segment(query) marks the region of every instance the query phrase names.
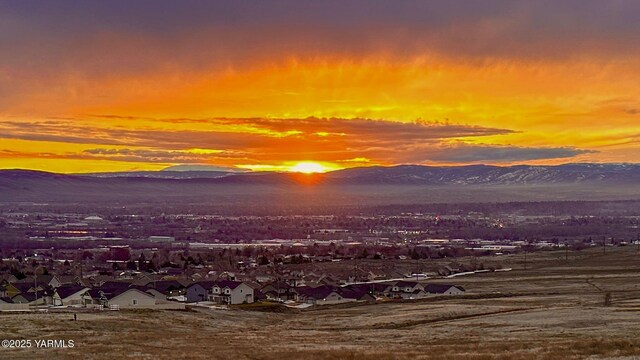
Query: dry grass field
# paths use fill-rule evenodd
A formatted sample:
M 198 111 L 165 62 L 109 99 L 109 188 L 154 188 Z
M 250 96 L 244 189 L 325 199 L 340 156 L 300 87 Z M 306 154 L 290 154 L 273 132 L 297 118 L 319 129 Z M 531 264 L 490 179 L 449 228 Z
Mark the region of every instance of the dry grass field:
M 302 311 L 266 312 L 238 310 L 78 312 L 78 321 L 72 321 L 73 313 L 0 313 L 0 339 L 74 339 L 75 347 L 62 349 L 0 349 L 1 359 L 104 359 L 119 358 L 152 359 L 176 358 L 195 359 L 392 359 L 400 358 L 445 359 L 640 359 L 640 255 L 635 247 L 608 248 L 605 255 L 601 249 L 592 249 L 571 255 L 566 262 L 561 251 L 530 254 L 528 270 L 514 267 L 515 271 L 483 274 L 438 281 L 460 284 L 469 290 L 466 296 L 451 298 L 434 298 L 412 302 L 393 302 L 316 308 Z M 605 306 L 605 295 L 609 291 L 612 304 Z M 519 265 L 520 258 L 503 259 Z

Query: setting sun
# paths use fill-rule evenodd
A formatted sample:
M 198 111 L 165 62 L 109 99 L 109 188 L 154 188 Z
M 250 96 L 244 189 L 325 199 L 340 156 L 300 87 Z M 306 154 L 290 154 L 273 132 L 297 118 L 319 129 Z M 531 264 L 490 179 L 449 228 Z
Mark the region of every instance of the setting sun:
M 291 167 L 290 171 L 295 172 L 310 174 L 311 173 L 320 173 L 329 171 L 330 169 L 326 167 L 319 163 L 313 162 L 307 161 L 309 162 L 300 162 Z

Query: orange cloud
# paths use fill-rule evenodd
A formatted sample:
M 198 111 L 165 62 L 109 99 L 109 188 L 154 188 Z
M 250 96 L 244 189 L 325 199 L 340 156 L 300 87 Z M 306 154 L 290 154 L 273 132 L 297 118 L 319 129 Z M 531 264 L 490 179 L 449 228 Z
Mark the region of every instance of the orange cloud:
M 333 167 L 406 163 L 493 163 L 581 161 L 639 161 L 640 85 L 632 75 L 640 72 L 640 54 L 635 43 L 639 33 L 636 3 L 623 1 L 609 4 L 587 0 L 577 3 L 485 2 L 481 5 L 466 1 L 410 3 L 398 7 L 375 2 L 365 14 L 352 1 L 326 2 L 304 6 L 299 4 L 242 6 L 232 2 L 197 3 L 179 8 L 168 2 L 156 1 L 157 12 L 137 3 L 123 12 L 119 6 L 88 2 L 79 7 L 21 4 L 0 6 L 0 29 L 6 38 L 21 40 L 1 44 L 0 84 L 0 167 L 26 166 L 61 171 L 136 168 L 155 168 L 178 163 L 207 163 L 268 169 L 286 168 L 307 160 Z M 169 19 L 157 14 L 177 14 Z

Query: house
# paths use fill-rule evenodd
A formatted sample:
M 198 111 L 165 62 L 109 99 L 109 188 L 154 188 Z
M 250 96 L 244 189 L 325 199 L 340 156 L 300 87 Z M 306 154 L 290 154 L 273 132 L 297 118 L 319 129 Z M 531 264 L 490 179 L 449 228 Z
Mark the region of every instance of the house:
M 253 288 L 246 283 L 242 282 L 227 280 L 218 280 L 214 281 L 202 281 L 194 283 L 188 286 L 185 291 L 186 302 L 212 301 L 221 304 L 232 304 L 253 303 L 255 300 Z
M 209 295 L 213 286 L 215 285 L 215 281 L 199 281 L 201 282 L 196 282 L 186 287 L 185 292 L 185 297 L 187 302 L 196 302 L 205 301 L 209 299 Z
M 56 288 L 62 285 L 62 283 L 59 278 L 55 275 L 44 275 L 47 277 L 41 281 L 46 281 L 49 286 L 53 288 Z M 38 276 L 39 279 L 42 276 Z
M 10 299 L 12 303 L 19 304 L 28 304 L 36 300 L 35 293 L 25 293 L 23 294 L 19 294 L 15 295 Z
M 209 295 L 209 300 L 223 304 L 233 304 L 254 303 L 254 293 L 253 288 L 242 282 L 227 280 L 220 280 L 211 288 L 211 292 Z
M 385 284 L 375 284 L 376 290 L 379 293 L 383 293 L 387 296 L 395 298 L 408 299 L 416 299 L 423 298 L 430 295 L 453 295 L 462 294 L 466 291 L 461 286 L 457 286 L 445 284 L 427 284 L 411 281 L 397 281 L 397 282 Z M 387 289 L 383 289 L 385 285 Z
M 256 274 L 255 277 L 254 276 L 256 282 L 261 283 L 265 283 L 269 282 L 273 280 L 273 276 L 266 274 Z
M 348 286 L 341 288 L 340 293 L 344 299 L 352 299 L 356 301 L 376 301 L 375 297 L 370 293 L 370 289 L 366 285 L 368 284 L 362 284 L 366 286 Z
M 458 273 L 463 272 L 459 267 L 452 264 L 450 265 L 446 265 L 438 269 L 438 274 L 442 276 L 446 276 Z
M 318 281 L 319 284 L 328 285 L 337 285 L 340 281 L 336 279 L 337 278 L 331 276 L 325 275 L 326 276 L 322 276 Z
M 43 299 L 45 304 L 49 304 L 53 293 L 51 287 L 43 283 L 36 284 L 27 282 L 17 282 L 5 285 L 6 297 L 11 298 L 15 302 L 14 298 L 19 295 L 23 295 L 24 296 L 16 298 L 18 303 L 30 303 L 36 299 Z
M 87 287 L 90 285 L 88 281 L 84 280 L 78 276 L 70 275 L 59 275 L 61 276 L 57 276 L 57 278 L 61 284 L 62 285 L 81 285 Z
M 420 283 L 411 281 L 399 281 L 395 283 L 394 284 L 392 288 L 392 292 L 398 292 L 411 293 L 415 291 L 416 290 L 422 290 L 424 289 L 422 285 Z
M 235 281 L 237 280 L 236 274 L 234 272 L 230 272 L 224 271 L 226 272 L 222 272 L 218 277 L 218 278 L 223 279 Z
M 426 296 L 423 285 L 417 282 L 409 281 L 399 281 L 392 284 L 388 292 L 388 295 L 394 298 L 410 299 L 414 299 L 421 298 Z
M 319 284 L 320 280 L 325 277 L 323 276 L 325 275 L 313 273 L 308 273 L 310 274 L 306 274 L 302 280 L 303 280 L 305 284 Z
M 84 286 L 78 285 L 63 285 L 54 290 L 52 298 L 52 304 L 56 306 L 83 305 L 83 296 L 86 292 L 90 290 L 89 288 Z
M 303 302 L 316 305 L 334 304 L 347 302 L 360 301 L 374 301 L 376 300 L 372 293 L 374 290 L 373 284 L 354 284 L 341 287 L 330 285 L 319 286 L 314 288 L 310 287 L 303 287 L 299 288 L 299 299 Z
M 16 282 L 5 285 L 5 290 L 7 297 L 12 298 L 17 295 L 22 293 L 33 292 L 37 290 L 41 292 L 44 289 L 40 286 L 37 286 L 37 288 L 33 282 L 28 283 L 26 282 Z
M 131 281 L 123 280 L 116 280 L 112 278 L 111 278 L 97 282 L 94 283 L 94 287 L 127 287 L 133 284 L 132 283 Z
M 154 307 L 157 303 L 155 298 L 150 294 L 135 288 L 124 288 L 101 288 L 89 290 L 83 294 L 83 301 L 87 304 L 94 304 L 108 306 L 117 306 L 120 308 L 137 308 Z
M 370 281 L 379 281 L 388 279 L 388 276 L 385 274 L 377 274 L 372 271 L 369 271 L 367 275 L 367 279 Z
M 320 305 L 329 304 L 333 304 L 350 301 L 355 301 L 353 300 L 345 300 L 339 291 L 339 288 L 333 286 L 327 285 L 316 287 L 302 287 L 298 289 L 299 297 L 300 301 L 309 304 Z
M 464 287 L 445 284 L 427 284 L 424 289 L 427 294 L 432 295 L 455 295 L 464 294 L 466 289 L 462 288 Z
M 360 294 L 367 294 L 371 297 L 363 297 L 356 300 L 366 300 L 370 301 L 375 300 L 375 296 L 384 294 L 389 288 L 390 290 L 390 285 L 379 283 L 364 283 L 360 284 L 354 284 L 343 287 L 343 289 L 348 290 L 356 291 Z
M 368 284 L 373 287 L 373 294 L 377 296 L 383 296 L 390 292 L 392 287 L 392 285 L 383 283 L 376 283 L 372 284 Z
M 50 290 L 40 292 L 26 292 L 15 295 L 11 299 L 12 302 L 18 304 L 43 305 L 47 305 L 52 304 L 52 294 Z
M 28 283 L 33 284 L 37 283 L 39 285 L 46 285 L 55 288 L 63 284 L 62 283 L 57 276 L 48 274 L 46 275 L 39 275 L 36 277 L 30 276 L 24 279 L 19 281 L 20 282 Z
M 136 275 L 133 280 L 132 284 L 134 285 L 138 285 L 143 286 L 149 283 L 155 281 L 161 281 L 164 275 L 157 274 L 153 274 L 144 272 L 142 273 L 136 274 Z
M 277 281 L 264 286 L 260 289 L 263 294 L 269 299 L 273 299 L 274 300 L 278 299 L 283 300 L 296 300 L 298 296 L 296 288 L 283 281 Z
M 159 299 L 167 299 L 168 297 L 182 295 L 184 288 L 185 288 L 183 284 L 175 280 L 163 280 L 159 281 L 153 281 L 148 283 L 143 286 L 147 288 L 145 291 L 151 294 L 155 297 Z
M 156 299 L 152 295 L 137 289 L 131 288 L 115 296 L 108 300 L 109 305 L 117 305 L 121 308 L 134 307 L 139 307 L 152 306 L 156 305 Z
M 98 287 L 94 288 L 87 292 L 82 294 L 83 304 L 91 304 L 106 305 L 111 294 L 119 294 L 129 289 L 131 284 L 127 282 L 107 281 Z

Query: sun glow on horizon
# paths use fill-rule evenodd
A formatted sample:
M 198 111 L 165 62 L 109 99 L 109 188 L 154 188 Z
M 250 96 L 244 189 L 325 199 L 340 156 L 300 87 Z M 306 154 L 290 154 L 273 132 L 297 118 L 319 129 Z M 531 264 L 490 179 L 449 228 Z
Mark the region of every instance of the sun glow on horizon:
M 236 165 L 237 168 L 250 170 L 254 172 L 274 172 L 289 173 L 312 174 L 323 173 L 343 169 L 344 167 L 332 162 L 316 161 L 289 161 L 278 164 L 246 164 Z
M 302 162 L 299 162 L 290 168 L 290 172 L 295 172 L 308 174 L 315 173 L 323 173 L 332 170 L 332 169 L 319 163 L 311 161 L 306 161 Z

